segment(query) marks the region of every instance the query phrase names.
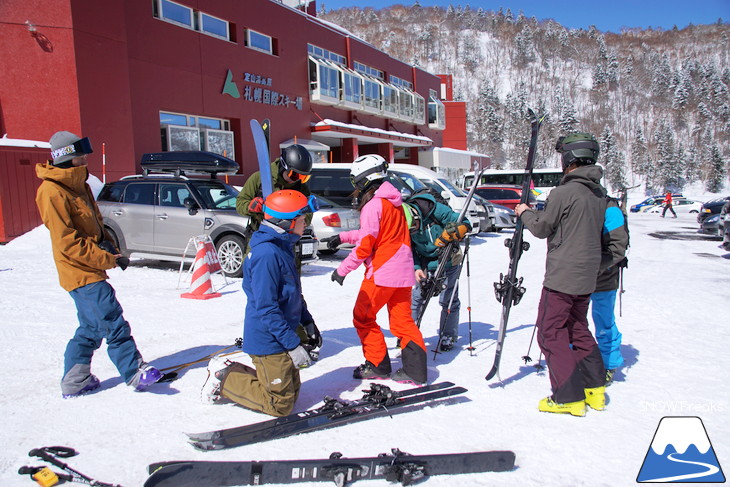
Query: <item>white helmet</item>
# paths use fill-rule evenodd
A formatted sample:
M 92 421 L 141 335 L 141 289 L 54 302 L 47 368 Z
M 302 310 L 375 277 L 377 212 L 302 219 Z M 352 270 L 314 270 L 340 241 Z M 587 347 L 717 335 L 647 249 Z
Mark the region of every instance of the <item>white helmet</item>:
M 356 158 L 353 162 L 350 173 L 350 177 L 352 185 L 359 190 L 364 191 L 370 183 L 387 177 L 388 162 L 380 155 L 370 154 Z

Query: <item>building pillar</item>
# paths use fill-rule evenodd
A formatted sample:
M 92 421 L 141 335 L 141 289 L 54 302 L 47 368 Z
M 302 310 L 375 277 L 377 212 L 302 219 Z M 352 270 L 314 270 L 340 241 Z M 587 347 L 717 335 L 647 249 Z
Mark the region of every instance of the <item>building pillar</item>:
M 382 156 L 387 162 L 392 163 L 394 162 L 394 145 L 391 143 L 381 143 L 377 145 L 377 151 L 378 155 Z
M 340 147 L 341 151 L 340 158 L 341 162 L 350 163 L 356 159 L 359 155 L 359 150 L 356 138 L 344 138 Z

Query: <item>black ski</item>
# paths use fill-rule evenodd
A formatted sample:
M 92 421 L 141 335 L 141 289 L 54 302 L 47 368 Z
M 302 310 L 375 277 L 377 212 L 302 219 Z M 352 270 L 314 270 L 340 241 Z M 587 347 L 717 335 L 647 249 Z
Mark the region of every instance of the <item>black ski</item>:
M 508 248 L 510 260 L 507 275 L 500 274 L 500 281 L 494 283 L 496 299 L 502 304 L 502 311 L 493 365 L 484 379 L 489 380 L 497 374 L 502 352 L 511 305 L 517 305 L 525 293 L 525 289 L 522 285 L 523 278 L 516 276 L 518 263 L 523 252 L 529 250 L 529 243 L 523 240 L 523 221 L 518 218 L 513 237 L 505 240 L 505 244 Z M 532 110 L 528 108 L 531 119 L 531 138 L 522 185 L 522 193 L 520 203 L 526 204 L 531 190 L 530 188 L 540 127 L 544 117 L 538 117 Z
M 347 402 L 331 398 L 325 398 L 325 403 L 322 407 L 259 423 L 227 429 L 196 434 L 188 434 L 189 441 L 197 450 L 218 450 L 291 436 L 297 434 L 349 423 L 384 415 L 389 415 L 410 410 L 414 407 L 425 406 L 431 401 L 464 393 L 467 389 L 460 387 L 454 387 L 452 383 L 447 382 L 401 391 L 394 391 L 387 386 L 373 383 L 362 399 L 352 402 Z
M 339 487 L 360 479 L 384 479 L 404 485 L 409 485 L 431 475 L 450 475 L 493 471 L 498 473 L 514 469 L 515 455 L 512 451 L 494 451 L 425 455 L 411 455 L 394 448 L 391 453 L 367 458 L 345 458 L 338 452 L 333 453 L 329 459 L 311 460 L 301 460 L 221 462 L 198 461 L 157 463 L 149 466 L 150 475 L 143 487 L 193 487 L 203 485 L 211 487 L 294 483 L 299 482 L 332 481 Z

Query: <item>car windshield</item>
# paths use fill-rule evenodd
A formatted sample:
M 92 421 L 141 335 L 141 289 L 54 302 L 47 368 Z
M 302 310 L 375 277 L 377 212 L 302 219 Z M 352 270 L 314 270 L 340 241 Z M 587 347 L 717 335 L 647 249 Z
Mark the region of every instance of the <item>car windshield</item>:
M 445 179 L 440 178 L 438 181 L 450 191 L 458 196 L 466 197 L 467 195 L 460 189 L 456 187 L 449 181 Z
M 210 209 L 228 209 L 235 208 L 236 198 L 238 194 L 237 190 L 231 186 L 215 180 L 211 180 L 196 184 L 195 188 L 202 199 L 206 207 Z

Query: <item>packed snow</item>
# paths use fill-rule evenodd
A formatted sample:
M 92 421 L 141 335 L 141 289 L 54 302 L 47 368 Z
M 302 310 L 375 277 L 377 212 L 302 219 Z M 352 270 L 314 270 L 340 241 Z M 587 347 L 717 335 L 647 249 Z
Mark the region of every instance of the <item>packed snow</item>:
M 231 404 L 203 405 L 198 397 L 207 375 L 205 362 L 185 369 L 177 381 L 153 386 L 148 392 L 136 393 L 124 384 L 102 347 L 93 358 L 92 371 L 103 381 L 100 391 L 68 401 L 61 398 L 60 384 L 65 346 L 77 326 L 75 306 L 69 295 L 59 287 L 47 230 L 41 226 L 0 248 L 0 335 L 5 350 L 0 356 L 2 437 L 5 445 L 0 452 L 0 485 L 7 486 L 31 485 L 31 478 L 16 473 L 22 465 L 44 465 L 38 458 L 28 458 L 29 449 L 60 444 L 77 449 L 79 455 L 65 460 L 71 467 L 95 479 L 130 487 L 144 484 L 147 464 L 167 460 L 258 460 L 326 458 L 335 450 L 352 457 L 373 456 L 396 447 L 414 454 L 452 453 L 487 450 L 513 450 L 517 464 L 511 472 L 429 477 L 422 485 L 547 486 L 633 486 L 662 416 L 698 416 L 702 421 L 721 465 L 730 473 L 730 389 L 722 374 L 730 341 L 729 315 L 730 255 L 718 247 L 719 242 L 697 233 L 695 215 L 681 214 L 675 219 L 644 213 L 630 215 L 631 245 L 618 324 L 624 338 L 622 348 L 626 364 L 607 391 L 608 405 L 604 412 L 590 410 L 584 418 L 537 412 L 538 400 L 550 394 L 548 374 L 534 369 L 540 351 L 533 342 L 528 365 L 521 360 L 530 345 L 544 271 L 545 243 L 524 232 L 532 248 L 523 255 L 517 274 L 525 277 L 526 296 L 511 312 L 499 379 L 484 381 L 492 362 L 501 311 L 491 284 L 507 269 L 508 260 L 503 241 L 510 234 L 483 234 L 473 239 L 470 252 L 470 279 L 461 274 L 461 338 L 455 351 L 429 356 L 429 381 L 452 381 L 469 389 L 462 398 L 424 409 L 224 451 L 198 452 L 188 445 L 183 432 L 198 432 L 259 422 L 270 418 Z M 135 259 L 127 270 L 114 269 L 108 273 L 144 358 L 160 369 L 191 361 L 229 346 L 241 335 L 245 301 L 240 280 L 212 279 L 222 296 L 208 301 L 180 298 L 178 264 Z M 303 267 L 303 291 L 324 338 L 320 361 L 301 373 L 303 384 L 296 410 L 316 407 L 324 396 L 357 399 L 367 384 L 352 379 L 352 370 L 364 360 L 350 317 L 363 272 L 350 273 L 342 288 L 330 281 L 330 272 L 347 253 L 343 251 Z M 430 350 L 436 343 L 439 307 L 435 299 L 429 307 L 421 327 Z M 395 338 L 386 333 L 395 371 L 399 364 Z M 355 485 L 385 485 L 384 481 L 359 481 Z M 470 354 L 469 302 L 471 306 L 471 339 L 475 349 Z M 644 196 L 636 192 L 628 203 L 639 202 Z M 382 311 L 380 324 L 387 329 L 387 315 Z M 397 390 L 408 386 L 383 380 Z M 702 201 L 718 196 L 702 193 Z

